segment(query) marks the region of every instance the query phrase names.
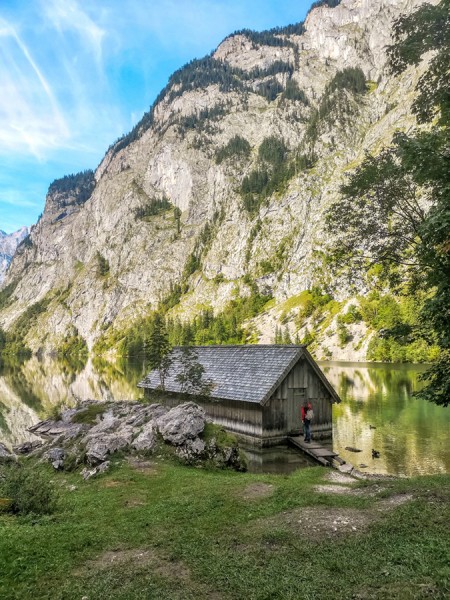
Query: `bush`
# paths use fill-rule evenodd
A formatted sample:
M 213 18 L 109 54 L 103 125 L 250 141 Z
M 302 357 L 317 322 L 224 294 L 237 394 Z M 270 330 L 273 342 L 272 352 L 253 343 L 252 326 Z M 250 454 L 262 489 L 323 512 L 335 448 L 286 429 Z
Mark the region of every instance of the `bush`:
M 0 479 L 0 491 L 1 495 L 10 500 L 7 510 L 15 514 L 26 515 L 31 514 L 42 515 L 51 514 L 57 509 L 58 499 L 56 492 L 42 468 L 38 468 L 34 465 L 27 465 L 13 464 L 5 468 L 2 472 L 2 479 Z
M 15 281 L 6 286 L 0 290 L 0 309 L 5 308 L 11 304 L 13 300 L 13 294 L 17 286 L 17 282 Z
M 353 338 L 344 324 L 340 323 L 338 326 L 337 333 L 339 342 L 339 346 L 342 348 Z
M 110 270 L 110 265 L 108 260 L 102 255 L 97 250 L 96 256 L 97 268 L 97 272 L 100 277 L 105 277 L 109 276 Z
M 338 317 L 338 323 L 345 324 L 351 324 L 359 322 L 362 320 L 362 316 L 356 305 L 351 304 L 348 308 L 346 313 Z
M 329 122 L 332 116 L 336 119 L 336 110 L 339 114 L 346 113 L 350 113 L 352 109 L 344 89 L 355 96 L 363 94 L 367 91 L 365 77 L 363 71 L 359 68 L 347 68 L 342 71 L 338 71 L 333 78 L 327 85 L 318 107 L 312 111 L 305 135 L 305 139 L 315 143 L 319 135 L 320 125 L 323 122 Z

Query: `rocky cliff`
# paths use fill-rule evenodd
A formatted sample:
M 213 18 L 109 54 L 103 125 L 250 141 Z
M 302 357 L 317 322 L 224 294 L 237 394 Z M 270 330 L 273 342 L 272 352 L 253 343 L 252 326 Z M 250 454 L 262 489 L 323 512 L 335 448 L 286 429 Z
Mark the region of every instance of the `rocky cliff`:
M 195 61 L 174 74 L 152 108 L 132 132 L 111 146 L 97 170 L 60 180 L 51 185 L 42 217 L 16 255 L 7 275 L 8 293 L 0 315 L 1 325 L 10 330 L 19 316 L 34 303 L 39 307 L 25 340 L 33 350 L 56 348 L 64 337 L 76 331 L 91 348 L 99 337 L 119 331 L 148 313 L 177 288 L 176 302 L 171 302 L 170 314 L 189 320 L 206 306 L 219 313 L 232 298 L 249 296 L 256 289 L 273 298 L 252 321 L 253 337 L 271 343 L 280 324 L 293 336 L 303 337 L 310 323 L 298 319 L 304 291 L 321 282 L 315 254 L 323 242 L 323 211 L 337 198 L 340 184 L 367 152 L 376 152 L 390 141 L 395 130 L 410 128 L 415 122 L 410 110 L 416 83 L 425 65 L 409 69 L 398 79 L 389 74 L 385 60 L 394 19 L 422 4 L 422 0 L 344 0 L 322 3 L 311 11 L 304 24 L 262 33 L 244 31 L 228 36 L 211 56 Z M 361 324 L 353 325 L 351 345 L 337 339 L 335 315 L 331 316 L 316 342 L 317 356 L 364 359 L 368 341 L 367 329 Z M 346 310 L 348 291 L 339 288 L 332 291 L 341 311 Z
M 18 246 L 25 239 L 29 233 L 28 227 L 23 227 L 11 234 L 7 234 L 0 230 L 0 283 L 2 283 L 5 277 L 6 272 L 10 264 Z

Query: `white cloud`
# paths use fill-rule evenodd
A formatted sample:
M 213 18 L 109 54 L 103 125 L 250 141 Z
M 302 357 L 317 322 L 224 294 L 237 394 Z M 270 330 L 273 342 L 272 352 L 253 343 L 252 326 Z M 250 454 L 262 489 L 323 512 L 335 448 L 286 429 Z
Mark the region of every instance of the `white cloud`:
M 0 96 L 0 152 L 8 152 L 12 149 L 21 149 L 30 153 L 37 157 L 41 157 L 43 149 L 47 147 L 53 147 L 69 137 L 69 131 L 63 115 L 49 83 L 34 59 L 29 49 L 11 24 L 3 20 L 0 23 L 1 36 L 0 41 L 0 88 L 2 92 Z
M 15 207 L 28 208 L 35 208 L 39 206 L 39 203 L 36 201 L 30 200 L 23 198 L 21 194 L 16 190 L 8 190 L 0 195 L 0 205 L 7 204 Z
M 46 15 L 49 22 L 61 33 L 65 31 L 72 30 L 78 34 L 84 43 L 88 44 L 93 52 L 98 65 L 101 65 L 102 59 L 102 42 L 106 32 L 94 22 L 87 13 L 82 10 L 76 0 L 46 0 L 41 3 L 42 9 Z

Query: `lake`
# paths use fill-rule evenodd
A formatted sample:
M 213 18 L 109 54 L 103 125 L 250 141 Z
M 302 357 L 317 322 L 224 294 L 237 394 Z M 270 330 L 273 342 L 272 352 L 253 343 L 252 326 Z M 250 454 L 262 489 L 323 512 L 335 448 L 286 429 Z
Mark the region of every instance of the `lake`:
M 394 365 L 367 363 L 341 363 L 321 362 L 320 366 L 342 399 L 342 403 L 333 407 L 333 448 L 346 460 L 366 472 L 406 476 L 419 474 L 450 473 L 450 410 L 417 399 L 412 395 L 420 386 L 419 376 L 425 367 L 418 365 Z M 62 405 L 74 405 L 78 400 L 91 399 L 107 401 L 114 400 L 137 400 L 143 395 L 136 385 L 148 371 L 145 361 L 137 360 L 115 364 L 89 360 L 86 365 L 79 365 L 46 357 L 42 359 L 35 357 L 21 364 L 3 364 L 0 368 L 0 441 L 9 446 L 21 443 L 31 438 L 26 429 L 48 415 L 52 408 Z M 295 451 L 287 448 L 278 448 L 251 455 L 251 470 L 287 472 L 307 464 L 306 460 Z M 372 458 L 372 448 L 380 452 L 379 459 Z M 350 447 L 362 450 L 356 453 L 345 449 Z

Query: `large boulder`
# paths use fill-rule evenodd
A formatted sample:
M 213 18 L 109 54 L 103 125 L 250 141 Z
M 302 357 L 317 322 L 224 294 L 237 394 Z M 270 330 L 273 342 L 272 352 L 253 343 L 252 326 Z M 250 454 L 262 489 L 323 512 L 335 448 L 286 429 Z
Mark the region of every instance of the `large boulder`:
M 132 446 L 135 450 L 139 451 L 143 451 L 150 452 L 154 450 L 157 444 L 157 432 L 155 426 L 153 422 L 147 422 L 143 427 L 136 439 L 132 442 Z
M 203 408 L 192 402 L 187 402 L 172 409 L 156 420 L 157 427 L 164 440 L 176 446 L 182 446 L 189 440 L 196 438 L 204 429 L 206 421 L 205 412 Z
M 122 421 L 114 415 L 112 410 L 103 413 L 98 423 L 97 423 L 90 428 L 88 435 L 92 437 L 99 434 L 108 433 L 114 431 L 118 428 Z

